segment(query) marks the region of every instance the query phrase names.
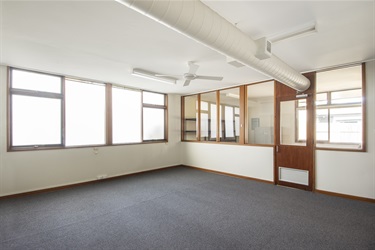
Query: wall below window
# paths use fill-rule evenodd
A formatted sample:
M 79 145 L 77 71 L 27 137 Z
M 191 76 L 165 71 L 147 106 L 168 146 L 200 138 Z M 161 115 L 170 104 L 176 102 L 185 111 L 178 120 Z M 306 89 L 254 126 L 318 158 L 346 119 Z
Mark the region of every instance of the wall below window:
M 273 182 L 273 147 L 258 147 L 222 144 L 214 143 L 183 142 L 182 147 L 183 157 L 182 161 L 184 165 L 202 168 L 222 172 L 269 181 Z
M 0 129 L 0 196 L 8 195 L 72 184 L 95 180 L 98 175 L 106 175 L 110 177 L 149 170 L 171 166 L 180 165 L 180 96 L 174 95 L 169 95 L 169 129 L 169 143 L 157 143 L 99 147 L 96 155 L 93 148 L 83 148 L 61 149 L 15 152 L 7 152 L 6 147 L 6 123 L 7 119 L 6 114 L 6 99 L 7 74 L 6 67 L 0 65 L 0 116 L 1 120 Z

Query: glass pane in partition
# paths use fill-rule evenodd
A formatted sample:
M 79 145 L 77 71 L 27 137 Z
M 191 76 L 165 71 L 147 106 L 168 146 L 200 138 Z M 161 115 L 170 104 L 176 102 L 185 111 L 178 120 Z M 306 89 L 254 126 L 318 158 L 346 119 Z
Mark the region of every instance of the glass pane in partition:
M 306 114 L 306 107 L 298 107 L 298 100 L 293 100 L 289 101 L 284 101 L 280 102 L 280 145 L 285 145 L 306 146 L 306 133 L 307 129 Z
M 184 108 L 183 129 L 184 129 L 183 134 L 184 140 L 197 140 L 198 133 L 197 135 L 198 130 L 197 125 L 198 127 L 198 95 L 194 95 L 192 96 L 188 96 L 184 97 Z
M 237 86 L 237 88 L 233 88 L 220 91 L 220 107 L 221 105 L 220 112 L 220 141 L 234 142 L 238 142 L 240 133 L 239 129 L 240 125 L 239 122 L 240 94 L 240 90 Z
M 217 114 L 216 97 L 216 92 L 211 92 L 207 93 L 201 94 L 201 141 L 216 141 Z
M 247 142 L 250 144 L 274 144 L 274 84 L 273 80 L 268 82 L 260 83 L 247 86 L 247 102 L 248 130 L 248 135 Z

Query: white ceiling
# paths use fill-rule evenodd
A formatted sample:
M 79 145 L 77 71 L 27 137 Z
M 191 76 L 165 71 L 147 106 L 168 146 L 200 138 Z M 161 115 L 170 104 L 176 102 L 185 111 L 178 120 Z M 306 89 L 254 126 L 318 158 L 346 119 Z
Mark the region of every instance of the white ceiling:
M 170 93 L 188 94 L 270 79 L 248 67 L 236 68 L 228 64 L 224 56 L 112 0 L 96 1 L 10 1 L 0 0 L 1 13 L 0 24 L 0 63 L 6 65 L 118 84 L 141 89 Z M 375 59 L 375 1 L 211 1 L 203 0 L 207 5 L 254 39 L 264 36 L 269 37 L 295 28 L 311 22 L 317 22 L 318 33 L 312 35 L 280 42 L 273 46 L 273 53 L 298 71 L 303 72 L 340 65 L 371 60 Z M 162 74 L 180 75 L 188 70 L 187 61 L 193 61 L 200 65 L 197 74 L 204 75 L 223 76 L 224 80 L 220 82 L 197 80 L 192 81 L 189 87 L 182 87 L 183 80 L 174 85 L 170 85 L 129 75 L 133 68 L 140 68 Z

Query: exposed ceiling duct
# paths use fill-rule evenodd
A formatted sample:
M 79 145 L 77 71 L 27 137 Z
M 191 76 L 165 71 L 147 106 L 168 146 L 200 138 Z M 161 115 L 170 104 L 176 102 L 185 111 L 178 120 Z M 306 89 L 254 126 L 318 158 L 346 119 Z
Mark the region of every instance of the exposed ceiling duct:
M 258 41 L 254 41 L 236 27 L 200 1 L 198 0 L 132 0 L 115 0 L 165 25 L 170 28 L 187 36 L 235 60 L 273 78 L 298 91 L 302 92 L 309 88 L 310 84 L 309 80 L 277 57 L 266 50 L 263 56 L 259 56 L 264 49 L 267 49 L 267 41 L 263 39 Z

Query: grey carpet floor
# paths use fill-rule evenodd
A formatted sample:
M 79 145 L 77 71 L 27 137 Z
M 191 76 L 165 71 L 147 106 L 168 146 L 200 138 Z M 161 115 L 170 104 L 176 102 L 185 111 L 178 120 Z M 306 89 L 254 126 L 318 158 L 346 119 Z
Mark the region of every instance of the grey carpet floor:
M 263 183 L 211 173 L 183 167 L 177 167 L 118 179 L 101 182 L 53 192 L 0 200 L 0 250 L 21 249 L 178 249 L 375 249 L 375 204 L 350 200 L 281 187 Z

